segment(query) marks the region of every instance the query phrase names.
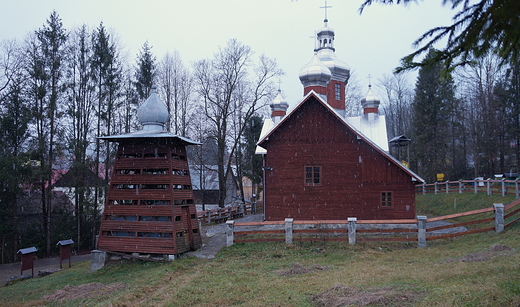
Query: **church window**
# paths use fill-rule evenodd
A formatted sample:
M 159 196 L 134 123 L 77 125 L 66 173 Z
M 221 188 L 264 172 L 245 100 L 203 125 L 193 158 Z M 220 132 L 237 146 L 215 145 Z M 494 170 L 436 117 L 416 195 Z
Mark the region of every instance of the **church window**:
M 337 100 L 341 100 L 341 88 L 340 84 L 336 83 L 335 86 L 335 99 Z
M 393 199 L 392 194 L 392 192 L 382 192 L 381 195 L 381 207 L 384 208 L 392 208 Z
M 321 166 L 305 166 L 305 185 L 321 185 L 321 176 L 322 178 L 321 170 Z

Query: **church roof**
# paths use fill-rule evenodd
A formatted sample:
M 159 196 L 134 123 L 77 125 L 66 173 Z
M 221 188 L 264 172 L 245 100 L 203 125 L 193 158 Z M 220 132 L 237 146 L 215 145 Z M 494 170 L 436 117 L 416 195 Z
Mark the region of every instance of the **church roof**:
M 264 142 L 268 141 L 269 137 L 281 126 L 305 103 L 312 97 L 316 99 L 341 122 L 359 138 L 363 140 L 381 154 L 404 171 L 411 176 L 413 180 L 424 182 L 424 180 L 388 153 L 388 146 L 386 144 L 387 150 L 383 149 L 360 130 L 347 120 L 344 118 L 314 91 L 310 91 L 295 108 L 276 125 L 273 126 L 268 132 L 264 134 L 264 128 L 268 130 L 268 125 L 264 124 L 260 139 L 257 144 L 260 148 L 267 152 L 262 146 Z M 384 125 L 385 129 L 385 137 L 386 135 L 386 125 Z

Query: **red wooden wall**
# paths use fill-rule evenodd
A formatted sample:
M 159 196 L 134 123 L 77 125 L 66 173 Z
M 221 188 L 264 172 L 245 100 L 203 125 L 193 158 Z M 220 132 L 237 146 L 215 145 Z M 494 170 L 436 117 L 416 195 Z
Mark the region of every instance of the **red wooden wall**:
M 98 240 L 98 248 L 111 251 L 163 254 L 178 254 L 201 247 L 201 240 L 193 197 L 186 153 L 185 145 L 176 143 L 173 139 L 136 139 L 120 141 L 119 146 L 109 187 Z
M 351 216 L 360 219 L 378 219 L 415 218 L 415 199 L 414 186 L 411 176 L 366 142 L 362 140 L 313 96 L 309 96 L 308 101 L 304 103 L 261 144 L 268 152 L 265 158 L 265 200 L 266 220 L 282 220 L 288 217 L 303 220 L 330 219 L 346 219 Z M 304 165 L 322 166 L 322 184 L 317 186 L 304 185 Z M 391 192 L 393 197 L 392 205 L 389 209 L 381 207 L 381 192 Z

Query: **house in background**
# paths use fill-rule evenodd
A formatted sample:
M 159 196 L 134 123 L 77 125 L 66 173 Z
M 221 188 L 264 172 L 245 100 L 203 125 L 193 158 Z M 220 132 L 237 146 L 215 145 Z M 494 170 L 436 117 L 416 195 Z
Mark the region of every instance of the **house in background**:
M 195 203 L 202 210 L 209 209 L 205 206 L 211 206 L 211 208 L 218 207 L 220 191 L 219 192 L 218 171 L 218 167 L 215 165 L 205 165 L 191 164 L 190 162 L 190 173 Z M 231 173 L 228 177 L 226 185 L 226 193 L 225 204 L 231 204 L 237 200 L 237 187 Z
M 415 185 L 423 180 L 389 154 L 385 117 L 379 114 L 379 102 L 370 89 L 362 101 L 363 115 L 346 118 L 344 92 L 350 73 L 348 66 L 336 57 L 334 46 L 334 30 L 329 27 L 325 18 L 325 25 L 317 34 L 318 46 L 311 61 L 302 68 L 299 77 L 304 87 L 304 99 L 286 116 L 287 105 L 277 96 L 271 107 L 273 116 L 265 121 L 257 149 L 257 154 L 263 154 L 265 219 L 271 221 L 292 218 L 303 220 L 335 220 L 353 217 L 360 219 L 382 219 L 415 218 Z

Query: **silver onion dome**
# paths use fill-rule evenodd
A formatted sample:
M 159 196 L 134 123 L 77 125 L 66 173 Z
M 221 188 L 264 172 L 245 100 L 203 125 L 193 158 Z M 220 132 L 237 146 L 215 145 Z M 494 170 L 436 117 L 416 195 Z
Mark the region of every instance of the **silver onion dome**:
M 162 101 L 157 94 L 157 87 L 153 85 L 150 95 L 144 103 L 138 108 L 137 113 L 138 120 L 140 121 L 143 126 L 143 130 L 148 131 L 163 131 L 165 123 L 168 119 L 169 115 L 166 105 Z
M 372 90 L 371 85 L 369 85 L 369 88 L 365 97 L 366 98 L 361 99 L 361 103 L 363 108 L 378 108 L 380 104 L 380 99 L 374 94 Z
M 281 90 L 278 90 L 278 92 L 272 103 L 270 105 L 272 111 L 287 111 L 287 110 L 289 106 L 281 94 Z
M 318 57 L 323 64 L 328 67 L 332 74 L 332 79 L 334 79 L 343 82 L 347 82 L 350 76 L 350 69 L 348 65 L 337 57 L 332 49 L 322 49 L 317 52 Z
M 316 52 L 312 59 L 308 64 L 304 65 L 300 71 L 299 78 L 301 82 L 304 87 L 311 86 L 321 86 L 326 87 L 329 82 L 331 78 L 331 73 L 330 69 L 325 66 L 319 59 Z

